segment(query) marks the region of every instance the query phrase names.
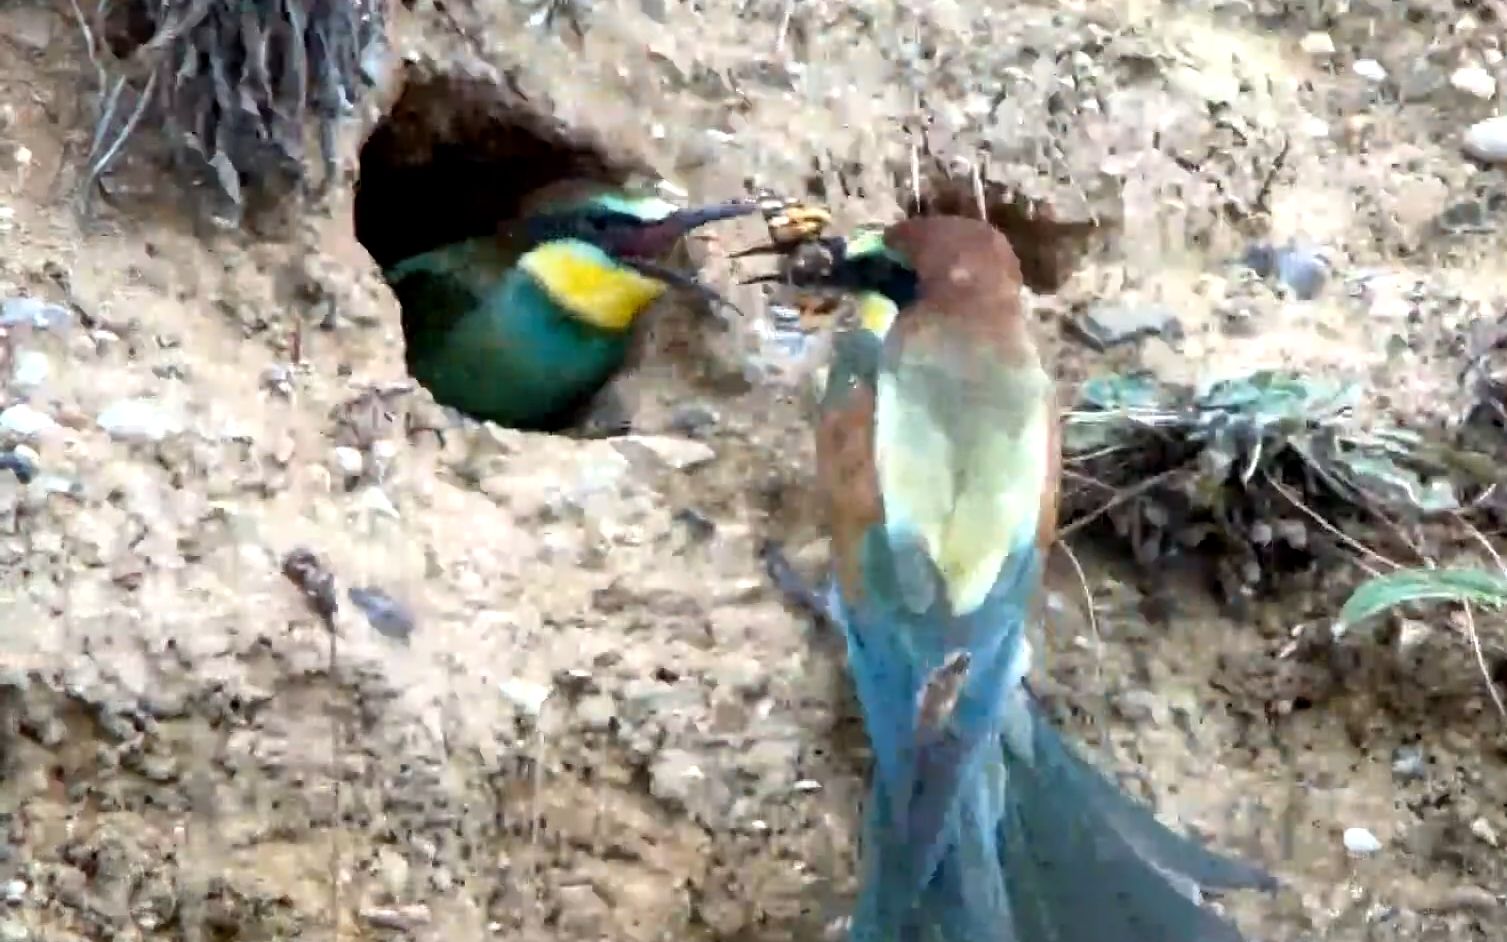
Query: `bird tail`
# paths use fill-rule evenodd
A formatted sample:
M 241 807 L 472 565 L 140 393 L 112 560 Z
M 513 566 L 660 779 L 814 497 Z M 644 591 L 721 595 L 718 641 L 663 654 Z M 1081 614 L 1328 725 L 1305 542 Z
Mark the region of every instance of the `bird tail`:
M 1238 930 L 1201 905 L 1204 889 L 1274 888 L 1277 882 L 1262 869 L 1218 854 L 1167 828 L 1067 745 L 1033 700 L 1021 690 L 1004 746 L 1004 800 L 1000 825 L 1000 853 L 1015 939 L 1048 942 L 1242 942 Z

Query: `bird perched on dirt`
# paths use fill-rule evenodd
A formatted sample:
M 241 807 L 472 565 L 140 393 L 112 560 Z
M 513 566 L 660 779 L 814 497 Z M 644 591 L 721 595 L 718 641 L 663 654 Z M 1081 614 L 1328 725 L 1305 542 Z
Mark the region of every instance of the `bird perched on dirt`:
M 1203 889 L 1275 886 L 1262 870 L 1222 857 L 1167 829 L 1068 747 L 1023 685 L 1031 657 L 1025 629 L 1055 529 L 1061 453 L 1054 389 L 1021 311 L 1019 264 L 1006 238 L 981 220 L 932 215 L 847 239 L 821 238 L 789 254 L 785 274 L 751 279 L 857 293 L 860 324 L 835 338 L 817 432 L 818 482 L 827 510 L 834 573 L 822 607 L 846 636 L 849 665 L 874 753 L 875 766 L 863 837 L 863 884 L 849 938 L 862 942 L 1238 942 L 1239 931 L 1200 905 Z
M 721 300 L 692 278 L 656 263 L 686 234 L 702 225 L 758 211 L 757 202 L 736 201 L 683 210 L 656 197 L 633 195 L 594 184 L 570 182 L 542 190 L 525 207 L 520 219 L 497 234 L 446 245 L 395 263 L 383 274 L 401 303 L 408 369 L 440 402 L 482 419 L 526 430 L 556 430 L 582 418 L 597 394 L 628 359 L 636 319 L 673 284 Z

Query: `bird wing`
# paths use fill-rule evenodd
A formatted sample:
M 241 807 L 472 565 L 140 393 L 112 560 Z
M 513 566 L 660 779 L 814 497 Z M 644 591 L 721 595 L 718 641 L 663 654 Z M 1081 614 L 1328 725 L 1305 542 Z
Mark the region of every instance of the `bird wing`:
M 863 540 L 873 526 L 884 520 L 873 454 L 874 436 L 875 383 L 882 346 L 880 337 L 862 328 L 835 335 L 817 431 L 817 487 L 826 497 L 834 566 L 841 591 L 852 604 L 865 597 L 861 568 Z
M 485 299 L 501 290 L 503 282 L 517 259 L 517 252 L 498 238 L 484 237 L 445 245 L 406 259 L 388 268 L 383 274 L 400 303 L 407 342 L 417 351 L 425 351 L 442 341 L 461 319 L 479 307 Z

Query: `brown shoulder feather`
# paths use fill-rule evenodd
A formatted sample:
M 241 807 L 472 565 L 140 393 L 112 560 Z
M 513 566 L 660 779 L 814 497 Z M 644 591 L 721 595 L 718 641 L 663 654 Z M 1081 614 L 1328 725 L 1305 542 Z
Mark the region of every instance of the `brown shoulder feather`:
M 825 501 L 833 567 L 844 596 L 852 602 L 863 596 L 861 566 L 863 537 L 872 526 L 883 522 L 884 514 L 874 457 L 874 418 L 876 395 L 873 386 L 856 379 L 843 396 L 825 404 L 816 431 L 817 486 Z

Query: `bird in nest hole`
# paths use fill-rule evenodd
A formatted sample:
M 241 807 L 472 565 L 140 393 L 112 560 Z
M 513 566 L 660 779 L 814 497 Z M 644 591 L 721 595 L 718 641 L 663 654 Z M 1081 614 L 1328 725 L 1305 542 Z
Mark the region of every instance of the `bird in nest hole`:
M 566 181 L 532 194 L 519 218 L 500 227 L 496 234 L 448 244 L 399 261 L 383 271 L 401 306 L 408 370 L 440 402 L 480 419 L 523 430 L 556 431 L 617 409 L 607 384 L 628 362 L 640 316 L 671 287 L 683 288 L 716 302 L 723 299 L 692 277 L 664 266 L 660 260 L 688 233 L 707 224 L 758 212 L 757 201 L 739 200 L 683 209 L 663 199 L 592 182 Z

